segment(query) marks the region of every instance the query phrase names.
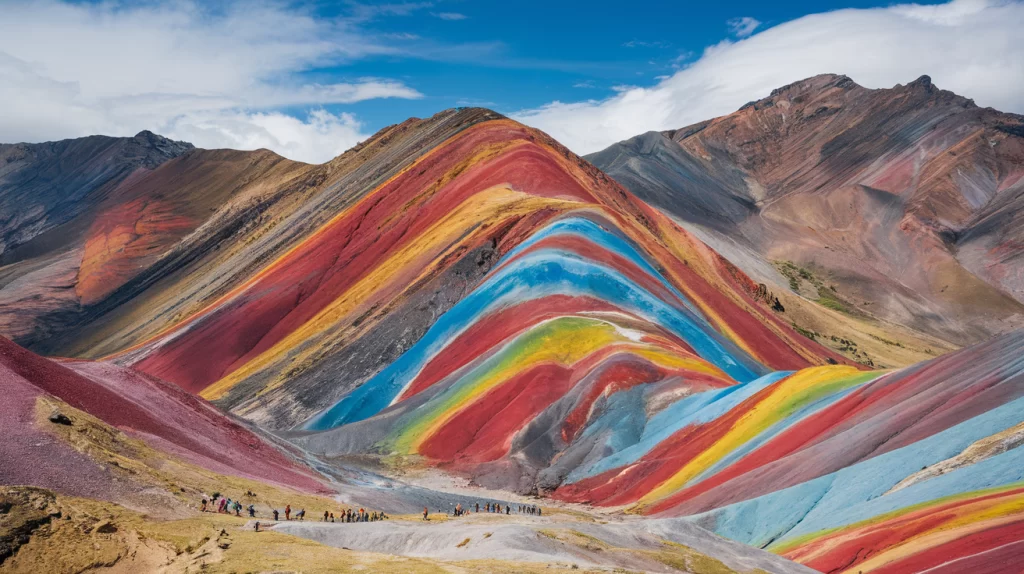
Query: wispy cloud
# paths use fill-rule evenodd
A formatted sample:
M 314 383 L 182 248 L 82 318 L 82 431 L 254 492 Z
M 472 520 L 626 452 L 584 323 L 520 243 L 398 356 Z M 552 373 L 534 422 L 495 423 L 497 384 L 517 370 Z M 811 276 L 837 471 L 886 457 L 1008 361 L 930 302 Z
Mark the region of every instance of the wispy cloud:
M 888 87 L 929 74 L 937 85 L 975 99 L 979 104 L 1019 113 L 1024 111 L 1024 43 L 1019 42 L 1020 22 L 1024 22 L 1024 3 L 1017 1 L 956 0 L 939 6 L 902 5 L 873 9 L 836 11 L 808 16 L 761 31 L 739 41 L 725 41 L 707 48 L 699 59 L 654 85 L 624 90 L 607 99 L 552 103 L 513 115 L 517 119 L 542 129 L 578 153 L 595 152 L 613 143 L 647 131 L 677 128 L 736 110 L 745 103 L 768 95 L 775 88 L 819 73 L 843 73 L 869 88 Z
M 433 2 L 406 2 L 392 3 L 372 4 L 350 1 L 347 4 L 349 8 L 350 18 L 357 21 L 366 21 L 387 16 L 408 16 L 420 10 L 433 7 Z
M 733 18 L 727 22 L 730 30 L 733 35 L 740 38 L 745 38 L 753 34 L 756 29 L 761 26 L 761 22 L 751 17 Z
M 452 21 L 466 20 L 469 17 L 461 13 L 451 12 L 440 12 L 433 15 L 443 20 Z
M 111 3 L 73 4 L 51 0 L 40 2 L 17 1 L 4 3 L 0 32 L 0 134 L 4 141 L 37 141 L 97 134 L 130 135 L 147 128 L 175 138 L 187 138 L 202 147 L 270 148 L 294 158 L 309 161 L 324 161 L 363 139 L 362 126 L 352 115 L 325 112 L 321 106 L 384 98 L 421 98 L 422 94 L 397 79 L 359 78 L 323 83 L 309 81 L 306 73 L 375 55 L 400 54 L 401 50 L 363 32 L 349 20 L 325 20 L 276 4 L 231 4 L 211 10 L 185 2 L 131 6 Z M 309 112 L 287 115 L 278 110 L 286 107 L 311 108 Z M 411 5 L 386 9 L 397 14 Z
M 593 80 L 588 80 L 579 82 L 573 84 L 573 88 L 590 89 L 595 88 L 596 86 Z
M 492 101 L 479 99 L 467 98 L 463 98 L 456 101 L 456 105 L 462 107 L 493 107 L 497 106 L 497 103 Z
M 634 39 L 623 43 L 623 46 L 629 48 L 666 48 L 671 46 L 671 43 L 660 41 L 643 41 Z

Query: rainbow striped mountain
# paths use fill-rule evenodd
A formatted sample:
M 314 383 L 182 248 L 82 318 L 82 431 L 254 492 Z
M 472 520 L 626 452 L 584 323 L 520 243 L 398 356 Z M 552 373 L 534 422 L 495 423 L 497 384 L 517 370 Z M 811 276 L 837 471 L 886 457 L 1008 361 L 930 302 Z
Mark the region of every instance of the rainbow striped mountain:
M 680 225 L 544 134 L 483 109 L 468 108 L 393 125 L 333 161 L 315 166 L 291 162 L 267 152 L 208 151 L 158 139 L 164 158 L 137 161 L 77 199 L 26 193 L 20 200 L 26 217 L 4 221 L 0 327 L 17 342 L 41 354 L 105 361 L 166 380 L 322 456 L 369 455 L 423 463 L 490 487 L 661 518 L 681 516 L 724 537 L 769 550 L 822 572 L 994 572 L 1024 553 L 1024 334 L 1015 331 L 911 366 L 874 370 L 803 334 L 761 285 Z M 117 142 L 92 142 L 86 154 L 102 153 Z

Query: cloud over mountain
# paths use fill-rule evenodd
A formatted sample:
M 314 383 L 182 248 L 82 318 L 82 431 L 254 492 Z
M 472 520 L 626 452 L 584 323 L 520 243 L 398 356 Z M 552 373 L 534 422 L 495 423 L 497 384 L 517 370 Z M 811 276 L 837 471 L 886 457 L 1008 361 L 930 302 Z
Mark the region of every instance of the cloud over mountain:
M 1024 46 L 1017 39 L 1024 16 L 1024 2 L 988 0 L 955 0 L 937 7 L 908 4 L 872 9 L 848 9 L 807 16 L 766 29 L 736 42 L 727 40 L 707 48 L 698 60 L 655 85 L 624 90 L 607 99 L 572 102 L 557 101 L 516 114 L 515 118 L 546 131 L 578 153 L 590 153 L 647 130 L 672 129 L 731 112 L 749 101 L 767 96 L 773 88 L 820 73 L 838 73 L 857 78 L 859 83 L 870 88 L 887 87 L 926 74 L 943 87 L 975 99 L 979 105 L 1015 112 L 1024 112 Z M 741 37 L 748 28 L 736 28 L 736 34 Z
M 341 82 L 319 82 L 313 75 L 316 70 L 370 56 L 393 53 L 395 49 L 361 32 L 355 20 L 318 18 L 301 10 L 266 4 L 204 7 L 191 3 L 145 4 L 134 8 L 110 4 L 75 5 L 58 2 L 5 4 L 0 30 L 0 128 L 4 141 L 38 141 L 96 134 L 129 135 L 148 128 L 178 139 L 187 138 L 200 147 L 270 148 L 295 159 L 318 162 L 331 158 L 365 137 L 359 122 L 349 114 L 325 111 L 323 105 L 352 103 L 377 98 L 420 98 L 422 94 L 399 81 L 376 78 L 357 78 Z M 287 114 L 280 110 L 288 107 L 308 109 Z

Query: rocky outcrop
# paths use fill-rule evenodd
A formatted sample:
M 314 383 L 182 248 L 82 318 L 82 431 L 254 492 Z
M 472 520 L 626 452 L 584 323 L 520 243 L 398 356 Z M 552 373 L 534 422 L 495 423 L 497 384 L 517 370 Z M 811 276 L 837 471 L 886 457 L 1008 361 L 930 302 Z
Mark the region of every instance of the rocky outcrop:
M 828 276 L 854 302 L 856 312 L 904 325 L 956 344 L 969 344 L 1024 324 L 1024 259 L 1021 254 L 1024 225 L 1016 225 L 1024 210 L 1024 118 L 976 106 L 972 101 L 936 87 L 927 76 L 891 89 L 867 90 L 845 76 L 823 75 L 785 86 L 727 116 L 676 130 L 643 134 L 587 158 L 637 195 L 686 223 L 743 243 L 769 261 L 792 261 Z M 745 270 L 756 275 L 757 266 L 746 265 Z

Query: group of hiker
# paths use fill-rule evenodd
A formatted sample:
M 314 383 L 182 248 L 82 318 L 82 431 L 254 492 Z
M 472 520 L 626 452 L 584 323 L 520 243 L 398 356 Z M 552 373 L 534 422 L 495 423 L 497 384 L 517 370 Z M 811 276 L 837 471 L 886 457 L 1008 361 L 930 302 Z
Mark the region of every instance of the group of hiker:
M 324 522 L 340 522 L 344 523 L 361 522 L 374 522 L 390 518 L 382 511 L 380 512 L 375 511 L 369 512 L 362 508 L 357 511 L 351 509 L 343 509 L 336 520 L 334 513 L 327 511 L 324 512 L 323 519 Z
M 519 504 L 514 507 L 507 503 L 491 502 L 477 503 L 471 508 L 465 507 L 459 502 L 450 513 L 455 517 L 463 516 L 471 512 L 509 515 L 513 513 L 542 516 L 542 510 L 539 506 Z M 342 509 L 337 516 L 329 510 L 324 511 L 322 521 L 327 522 L 355 523 L 362 522 L 375 522 L 390 519 L 383 511 L 368 511 L 363 508 L 357 509 Z M 201 503 L 201 511 L 241 515 L 243 508 L 241 501 L 223 497 L 218 493 L 214 493 L 209 499 L 204 496 Z M 285 521 L 289 521 L 293 519 L 293 512 L 289 503 L 283 511 Z M 257 513 L 254 503 L 244 507 L 250 518 L 255 518 Z M 306 510 L 301 508 L 294 516 L 296 521 L 304 521 Z M 281 513 L 278 509 L 272 509 L 273 521 L 279 521 Z M 424 507 L 422 512 L 423 520 L 429 520 L 429 507 Z M 255 530 L 259 531 L 261 522 L 255 522 Z M 253 499 L 256 495 L 250 491 L 245 494 Z M 450 514 L 439 509 L 438 513 Z
M 478 501 L 475 505 L 475 513 L 492 513 L 509 515 L 514 511 L 519 514 L 542 516 L 542 511 L 540 507 L 531 505 L 517 505 L 515 509 L 508 503 L 504 504 L 487 502 L 482 506 Z M 470 508 L 464 508 L 462 504 L 458 503 L 452 511 L 452 516 L 457 517 L 463 516 L 474 510 Z M 429 513 L 427 507 L 424 507 L 422 515 L 424 520 L 428 520 Z M 444 512 L 439 509 L 439 513 Z
M 368 511 L 364 508 L 354 509 L 342 509 L 338 516 L 326 509 L 323 514 L 323 521 L 348 523 L 363 522 L 375 522 L 391 518 L 382 511 Z M 242 516 L 243 505 L 240 501 L 220 496 L 220 493 L 215 493 L 209 498 L 203 497 L 200 508 L 201 512 L 213 512 L 231 514 Z M 294 513 L 289 503 L 283 510 L 284 520 L 289 521 L 293 520 L 304 521 L 306 510 L 302 509 Z M 254 503 L 244 507 L 250 518 L 255 518 L 257 513 Z M 282 512 L 275 508 L 270 510 L 275 522 L 280 520 Z M 255 522 L 255 530 L 259 531 L 261 522 Z M 256 495 L 250 491 L 245 496 L 255 497 Z
M 213 512 L 230 514 L 233 513 L 237 516 L 241 516 L 241 512 L 243 509 L 242 503 L 238 500 L 234 500 L 224 497 L 220 497 L 219 493 L 215 493 L 209 500 L 205 497 L 202 499 L 200 511 L 205 512 Z M 255 517 L 256 512 L 254 504 L 250 504 L 244 508 L 247 512 L 249 517 Z M 256 496 L 250 492 L 249 496 Z

